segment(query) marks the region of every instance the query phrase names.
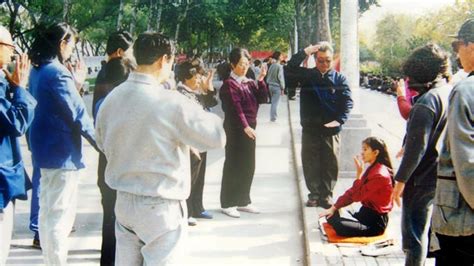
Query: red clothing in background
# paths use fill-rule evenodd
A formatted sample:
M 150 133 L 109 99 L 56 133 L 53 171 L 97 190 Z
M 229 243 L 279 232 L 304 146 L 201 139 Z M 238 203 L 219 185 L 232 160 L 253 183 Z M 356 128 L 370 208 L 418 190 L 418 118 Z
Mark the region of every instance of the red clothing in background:
M 405 96 L 398 96 L 397 99 L 398 108 L 401 115 L 405 120 L 408 120 L 409 115 L 412 107 L 411 103 L 407 100 Z
M 393 206 L 392 204 L 391 195 L 393 190 L 391 172 L 384 164 L 376 163 L 368 168 L 361 178 L 354 181 L 353 186 L 349 189 L 341 196 L 338 199 L 334 205 L 338 209 L 347 206 L 354 202 L 361 202 L 363 206 L 370 208 L 380 214 L 389 213 Z

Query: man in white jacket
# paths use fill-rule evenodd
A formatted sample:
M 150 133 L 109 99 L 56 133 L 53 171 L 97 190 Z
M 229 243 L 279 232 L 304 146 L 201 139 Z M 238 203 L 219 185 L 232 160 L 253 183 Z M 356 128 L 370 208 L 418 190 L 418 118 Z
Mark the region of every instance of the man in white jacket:
M 214 148 L 222 148 L 225 144 L 225 135 L 220 118 L 204 110 L 176 91 L 163 89 L 163 84 L 170 77 L 171 69 L 174 59 L 174 44 L 166 37 L 158 33 L 142 33 L 134 43 L 134 53 L 138 66 L 136 71 L 131 73 L 128 79 L 108 95 L 98 112 L 96 128 L 98 146 L 105 153 L 108 163 L 105 174 L 106 183 L 113 189 L 117 190 L 117 199 L 115 208 L 117 245 L 116 252 L 116 265 L 168 265 L 176 263 L 181 254 L 183 241 L 187 234 L 187 218 L 185 201 L 190 192 L 190 171 L 189 152 L 190 146 L 202 151 Z

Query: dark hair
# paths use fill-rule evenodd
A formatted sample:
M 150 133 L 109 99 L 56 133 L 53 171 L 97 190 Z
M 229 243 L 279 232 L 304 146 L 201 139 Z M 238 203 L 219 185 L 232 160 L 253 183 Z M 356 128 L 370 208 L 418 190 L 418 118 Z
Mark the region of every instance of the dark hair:
M 229 57 L 229 59 L 230 63 L 223 63 L 217 66 L 217 72 L 221 80 L 224 80 L 230 77 L 230 74 L 232 69 L 231 65 L 236 65 L 240 61 L 242 57 L 247 57 L 250 61 L 251 57 L 248 51 L 248 50 L 241 48 L 235 48 L 230 52 Z
M 281 53 L 280 51 L 275 51 L 272 56 L 273 59 L 278 60 L 280 59 Z
M 416 48 L 403 64 L 402 69 L 403 73 L 409 78 L 409 87 L 421 94 L 433 88 L 438 78 L 442 77 L 449 81 L 451 77 L 448 54 L 440 47 L 435 44 L 428 44 L 424 46 Z
M 368 137 L 362 141 L 362 143 L 367 145 L 368 146 L 373 150 L 378 150 L 379 152 L 375 161 L 375 163 L 379 163 L 385 165 L 389 170 L 392 177 L 392 185 L 394 185 L 393 173 L 393 169 L 390 157 L 388 151 L 388 149 L 385 143 L 382 139 L 375 137 Z
M 257 58 L 254 62 L 254 66 L 258 67 L 259 66 L 263 63 L 258 59 Z
M 200 73 L 200 66 L 196 66 L 192 63 L 188 61 L 185 61 L 178 66 L 177 71 L 177 80 L 183 82 L 186 80 L 190 79 L 195 75 L 198 73 Z
M 36 27 L 33 34 L 34 38 L 31 48 L 28 54 L 33 64 L 34 65 L 38 66 L 45 62 L 45 61 L 53 59 L 57 57 L 60 61 L 62 63 L 68 59 L 66 58 L 62 58 L 60 51 L 60 44 L 62 40 L 69 41 L 73 38 L 77 39 L 77 31 L 66 23 L 58 23 L 48 26 L 43 24 Z
M 133 46 L 135 59 L 138 65 L 150 65 L 157 61 L 157 60 L 165 55 L 171 56 L 175 54 L 176 49 L 174 43 L 167 37 L 159 33 L 151 32 L 146 32 L 139 35 Z
M 106 48 L 106 52 L 109 56 L 115 52 L 119 49 L 121 49 L 125 51 L 129 49 L 133 44 L 133 39 L 130 33 L 126 31 L 118 31 L 113 33 L 108 37 Z
M 224 80 L 228 78 L 229 78 L 231 70 L 230 64 L 229 63 L 224 61 L 218 65 L 217 64 L 216 71 L 220 80 Z

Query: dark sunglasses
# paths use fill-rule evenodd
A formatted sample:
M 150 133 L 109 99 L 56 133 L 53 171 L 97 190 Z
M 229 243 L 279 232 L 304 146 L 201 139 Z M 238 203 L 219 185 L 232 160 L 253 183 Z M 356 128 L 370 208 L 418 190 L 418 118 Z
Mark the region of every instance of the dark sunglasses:
M 456 53 L 460 52 L 459 51 L 459 46 L 465 42 L 462 40 L 456 40 L 451 43 L 452 50 Z

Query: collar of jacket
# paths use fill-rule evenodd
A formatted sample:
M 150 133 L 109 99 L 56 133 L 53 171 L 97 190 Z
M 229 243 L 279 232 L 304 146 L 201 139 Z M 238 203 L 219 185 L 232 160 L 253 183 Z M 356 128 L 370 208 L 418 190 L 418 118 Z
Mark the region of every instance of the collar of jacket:
M 240 84 L 243 84 L 241 83 L 246 82 L 250 80 L 244 76 L 237 76 L 232 70 L 230 76 L 232 78 Z
M 128 80 L 137 83 L 141 83 L 153 86 L 158 86 L 160 85 L 158 81 L 153 75 L 142 73 L 137 72 L 134 72 L 130 73 Z

